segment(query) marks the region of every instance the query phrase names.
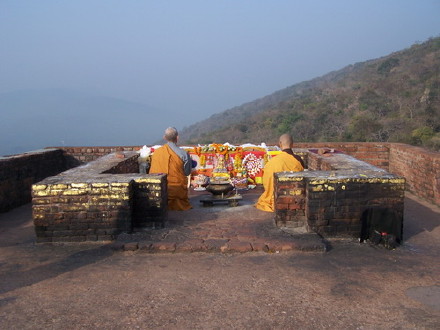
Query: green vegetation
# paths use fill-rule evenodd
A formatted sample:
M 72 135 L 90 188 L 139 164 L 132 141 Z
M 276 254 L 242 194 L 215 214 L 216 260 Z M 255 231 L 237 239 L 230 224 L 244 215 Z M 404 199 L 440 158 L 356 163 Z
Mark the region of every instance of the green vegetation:
M 312 80 L 294 85 L 257 100 L 212 116 L 183 130 L 181 134 L 181 141 L 202 143 L 227 142 L 238 144 L 250 142 L 276 143 L 279 135 L 289 131 L 297 141 L 311 142 L 320 141 L 365 141 L 400 142 L 423 146 L 435 150 L 440 150 L 440 38 L 432 38 L 425 42 L 382 58 L 355 64 Z
M 435 134 L 434 130 L 430 127 L 423 126 L 425 127 L 420 127 L 412 131 L 411 136 L 415 144 L 425 144 L 433 138 Z
M 379 65 L 378 70 L 377 70 L 379 74 L 383 74 L 385 75 L 389 74 L 391 70 L 395 67 L 399 65 L 400 60 L 397 58 L 392 57 L 387 59 Z
M 277 124 L 276 129 L 279 135 L 290 131 L 294 125 L 295 122 L 302 118 L 302 115 L 294 112 L 290 112 L 282 114 L 276 118 L 279 123 Z

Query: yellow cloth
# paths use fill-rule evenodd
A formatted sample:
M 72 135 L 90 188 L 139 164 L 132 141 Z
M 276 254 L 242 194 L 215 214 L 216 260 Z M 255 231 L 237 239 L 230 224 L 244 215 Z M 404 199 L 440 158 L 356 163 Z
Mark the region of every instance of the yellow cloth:
M 184 172 L 182 159 L 166 144 L 153 152 L 151 160 L 151 167 L 149 173 L 163 173 L 167 174 L 168 204 L 168 210 L 187 210 L 192 208 L 188 198 L 188 179 Z
M 260 197 L 255 205 L 255 207 L 261 210 L 270 212 L 274 212 L 274 173 L 286 171 L 295 171 L 293 172 L 303 171 L 304 169 L 300 162 L 291 155 L 286 152 L 281 152 L 280 154 L 272 158 L 265 166 L 263 170 L 263 181 L 264 191 Z

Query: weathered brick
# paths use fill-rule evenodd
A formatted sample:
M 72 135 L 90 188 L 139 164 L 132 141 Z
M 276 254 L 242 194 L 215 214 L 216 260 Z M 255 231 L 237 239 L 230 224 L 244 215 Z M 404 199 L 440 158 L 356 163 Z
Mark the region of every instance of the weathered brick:
M 153 251 L 170 252 L 174 252 L 176 249 L 176 243 L 174 242 L 156 242 L 151 245 L 151 250 Z
M 223 248 L 226 248 L 228 241 L 229 240 L 223 239 L 208 239 L 203 242 L 206 248 L 206 250 L 211 251 L 219 251 Z
M 232 240 L 227 243 L 227 249 L 221 252 L 238 252 L 243 253 L 252 251 L 252 244 L 251 246 L 250 242 L 245 242 L 236 240 Z
M 134 251 L 138 249 L 138 243 L 136 242 L 129 242 L 124 244 L 124 250 L 127 251 Z

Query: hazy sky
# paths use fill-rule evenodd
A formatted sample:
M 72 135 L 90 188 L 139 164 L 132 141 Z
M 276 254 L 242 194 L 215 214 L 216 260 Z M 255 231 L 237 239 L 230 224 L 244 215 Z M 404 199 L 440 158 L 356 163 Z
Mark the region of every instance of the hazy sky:
M 142 103 L 164 109 L 188 113 L 188 120 L 181 125 L 193 123 L 210 115 L 258 98 L 299 82 L 313 78 L 354 63 L 383 56 L 440 34 L 440 0 L 338 0 L 278 1 L 202 0 L 198 1 L 70 0 L 0 0 L 0 93 L 23 89 L 61 88 L 92 92 Z

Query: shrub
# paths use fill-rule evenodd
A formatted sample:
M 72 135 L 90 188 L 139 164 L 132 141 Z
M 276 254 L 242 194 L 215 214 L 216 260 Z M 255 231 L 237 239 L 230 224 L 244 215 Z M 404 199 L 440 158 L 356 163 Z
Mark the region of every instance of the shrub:
M 416 129 L 412 131 L 411 136 L 414 142 L 414 143 L 419 144 L 425 145 L 435 134 L 432 128 L 430 127 L 424 126 Z
M 393 58 L 393 57 L 386 60 L 380 64 L 377 70 L 379 74 L 387 75 L 393 68 L 399 65 L 399 59 L 397 58 Z

